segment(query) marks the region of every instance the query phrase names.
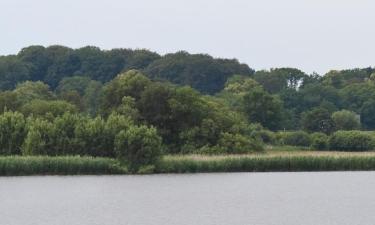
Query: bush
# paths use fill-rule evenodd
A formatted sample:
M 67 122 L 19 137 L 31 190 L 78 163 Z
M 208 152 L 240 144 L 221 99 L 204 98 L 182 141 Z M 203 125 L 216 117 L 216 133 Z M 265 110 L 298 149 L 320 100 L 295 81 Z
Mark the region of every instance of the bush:
M 327 135 L 323 133 L 318 132 L 311 134 L 311 141 L 312 139 L 311 148 L 314 150 L 327 150 L 329 147 L 329 139 Z
M 293 132 L 280 132 L 279 134 L 279 138 L 280 144 L 286 145 L 297 146 L 301 146 L 306 147 L 310 146 L 311 142 L 311 138 L 309 134 L 307 132 L 301 131 L 295 131 Z
M 223 152 L 231 154 L 241 154 L 250 152 L 259 151 L 263 150 L 262 142 L 253 138 L 251 138 L 238 134 L 223 133 L 220 139 L 219 139 L 217 147 L 223 148 Z
M 275 144 L 276 140 L 276 137 L 274 132 L 266 130 L 260 130 L 262 131 L 258 131 L 257 134 L 264 143 L 271 144 Z
M 160 136 L 158 136 L 156 129 L 152 127 L 150 128 L 146 126 L 142 125 L 143 126 L 130 126 L 128 130 L 122 131 L 116 136 L 115 141 L 115 150 L 117 158 L 124 161 L 128 163 L 129 167 L 132 172 L 137 172 L 140 167 L 147 165 L 151 165 L 155 163 L 159 158 L 161 156 L 162 140 Z
M 374 138 L 369 134 L 364 132 L 358 131 L 338 131 L 334 133 L 333 133 L 330 138 L 329 140 L 330 150 L 349 151 L 364 151 L 373 149 L 374 145 Z

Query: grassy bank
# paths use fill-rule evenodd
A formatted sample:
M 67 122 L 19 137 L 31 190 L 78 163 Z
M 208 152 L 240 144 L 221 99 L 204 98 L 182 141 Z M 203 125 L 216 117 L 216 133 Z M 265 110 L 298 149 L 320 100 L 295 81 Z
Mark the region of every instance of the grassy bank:
M 271 151 L 264 154 L 243 155 L 211 156 L 192 155 L 182 156 L 166 156 L 156 167 L 155 172 L 160 173 L 186 173 L 209 172 L 252 172 L 295 171 L 357 171 L 361 170 L 366 171 L 371 170 L 375 170 L 375 152 L 360 153 L 336 152 L 296 151 L 297 152 L 284 151 Z
M 264 153 L 243 155 L 224 155 L 218 156 L 196 155 L 172 155 L 164 156 L 155 166 L 142 171 L 142 173 L 188 173 L 211 172 L 251 172 L 292 171 L 364 171 L 375 170 L 375 152 L 331 152 L 287 150 L 268 150 Z M 49 157 L 45 156 L 41 157 L 8 156 L 6 157 L 0 157 L 0 176 L 35 175 L 64 175 L 117 174 L 127 174 L 126 167 L 120 165 L 119 161 L 114 159 L 72 156 L 66 157 Z
M 59 157 L 37 156 L 30 156 L 26 157 L 22 156 L 8 156 L 6 157 L 0 157 L 0 176 L 32 175 L 73 175 L 104 174 L 120 174 L 125 172 L 124 168 L 120 166 L 119 162 L 115 159 L 84 157 L 75 156 Z

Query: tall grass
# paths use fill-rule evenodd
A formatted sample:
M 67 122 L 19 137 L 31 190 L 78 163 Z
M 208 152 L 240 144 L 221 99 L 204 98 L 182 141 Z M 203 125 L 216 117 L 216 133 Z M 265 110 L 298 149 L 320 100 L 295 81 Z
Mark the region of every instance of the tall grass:
M 118 174 L 125 173 L 126 169 L 120 165 L 118 161 L 114 159 L 89 157 L 69 156 L 59 157 L 37 156 L 8 156 L 4 157 L 0 157 L 0 176 L 36 175 L 73 175 L 96 174 Z
M 311 155 L 299 155 L 259 156 L 227 157 L 208 157 L 204 158 L 194 157 L 166 157 L 156 165 L 155 172 L 160 173 L 185 173 L 208 172 L 263 172 L 286 171 L 347 171 L 370 170 L 375 170 L 375 155 L 348 155 L 319 155 L 315 156 Z
M 141 169 L 138 173 L 187 173 L 210 172 L 259 172 L 292 171 L 342 171 L 375 170 L 375 152 L 356 153 L 344 152 L 333 152 L 291 151 L 279 152 L 275 151 L 261 154 L 237 155 L 221 155 L 215 156 L 199 155 L 165 156 L 153 166 Z M 39 156 L 8 156 L 4 157 L 0 157 L 0 176 L 35 175 L 73 175 L 106 174 L 129 174 L 125 166 L 121 165 L 119 161 L 115 159 L 72 156 L 61 157 Z

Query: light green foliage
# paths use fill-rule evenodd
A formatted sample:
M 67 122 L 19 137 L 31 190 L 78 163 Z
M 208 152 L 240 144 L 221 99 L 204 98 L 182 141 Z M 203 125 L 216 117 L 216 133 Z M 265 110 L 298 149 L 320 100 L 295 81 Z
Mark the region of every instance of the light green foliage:
M 25 137 L 27 132 L 26 129 L 26 123 L 24 117 L 21 113 L 8 111 L 0 115 L 0 155 L 11 155 L 20 154 L 21 150 L 21 146 Z
M 124 96 L 129 96 L 135 98 L 136 100 L 140 99 L 141 95 L 145 88 L 151 84 L 151 81 L 141 73 L 135 70 L 130 70 L 129 72 L 123 73 L 119 75 L 104 87 L 104 93 L 103 98 L 101 102 L 101 111 L 108 114 L 112 110 L 120 105 Z
M 49 86 L 39 81 L 35 82 L 27 81 L 17 85 L 16 89 L 14 91 L 18 96 L 19 101 L 23 103 L 27 103 L 31 101 L 36 99 L 41 100 L 52 100 L 54 97 L 54 95 L 49 88 Z
M 312 134 L 311 135 L 311 149 L 316 150 L 328 150 L 329 148 L 329 138 L 326 134 L 317 132 Z
M 77 113 L 78 111 L 77 107 L 74 105 L 65 101 L 59 100 L 49 100 L 51 101 L 35 99 L 26 104 L 22 106 L 20 110 L 23 114 L 27 116 L 31 115 L 35 116 L 46 117 L 50 116 L 54 117 L 62 115 L 66 112 L 71 113 Z
M 30 117 L 27 122 L 28 132 L 22 147 L 22 155 L 59 155 L 55 150 L 55 142 L 57 138 L 56 133 L 55 127 L 53 123 L 43 119 L 39 118 L 34 119 Z
M 105 126 L 105 120 L 101 117 L 97 117 L 92 119 L 88 118 L 85 120 L 81 120 L 77 125 L 75 130 L 77 145 L 78 143 L 80 155 L 81 154 L 95 156 L 109 157 L 114 156 L 113 149 L 109 149 L 107 145 L 110 145 L 111 140 L 106 131 Z
M 135 121 L 139 120 L 140 118 L 140 114 L 138 108 L 137 110 L 135 99 L 129 96 L 124 96 L 121 104 L 116 110 L 116 112 L 120 114 L 130 118 Z
M 132 126 L 126 131 L 122 131 L 116 136 L 115 143 L 115 149 L 117 158 L 124 160 L 129 164 L 131 170 L 135 172 L 139 169 L 140 166 L 154 164 L 158 160 L 161 155 L 162 141 L 155 128 L 141 125 L 143 126 Z
M 242 154 L 246 153 L 262 151 L 263 149 L 262 142 L 253 138 L 251 138 L 238 134 L 222 133 L 217 146 L 223 149 L 223 152 L 230 154 Z
M 337 131 L 330 136 L 329 145 L 331 150 L 348 151 L 363 151 L 370 150 L 374 149 L 374 137 L 371 135 L 367 133 L 359 131 Z
M 346 110 L 340 110 L 342 111 L 338 111 L 332 114 L 332 118 L 334 122 L 336 130 L 355 130 L 360 129 L 360 119 L 359 115 L 358 115 L 353 112 Z

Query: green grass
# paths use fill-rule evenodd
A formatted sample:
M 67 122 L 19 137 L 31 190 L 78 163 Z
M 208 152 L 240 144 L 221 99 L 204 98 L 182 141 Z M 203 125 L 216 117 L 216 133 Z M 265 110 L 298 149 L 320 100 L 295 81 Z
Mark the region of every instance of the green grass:
M 4 157 L 0 157 L 0 176 L 36 175 L 77 175 L 100 174 L 118 174 L 125 173 L 126 169 L 120 165 L 118 161 L 114 159 L 73 156 L 54 157 L 42 156 L 6 156 Z

